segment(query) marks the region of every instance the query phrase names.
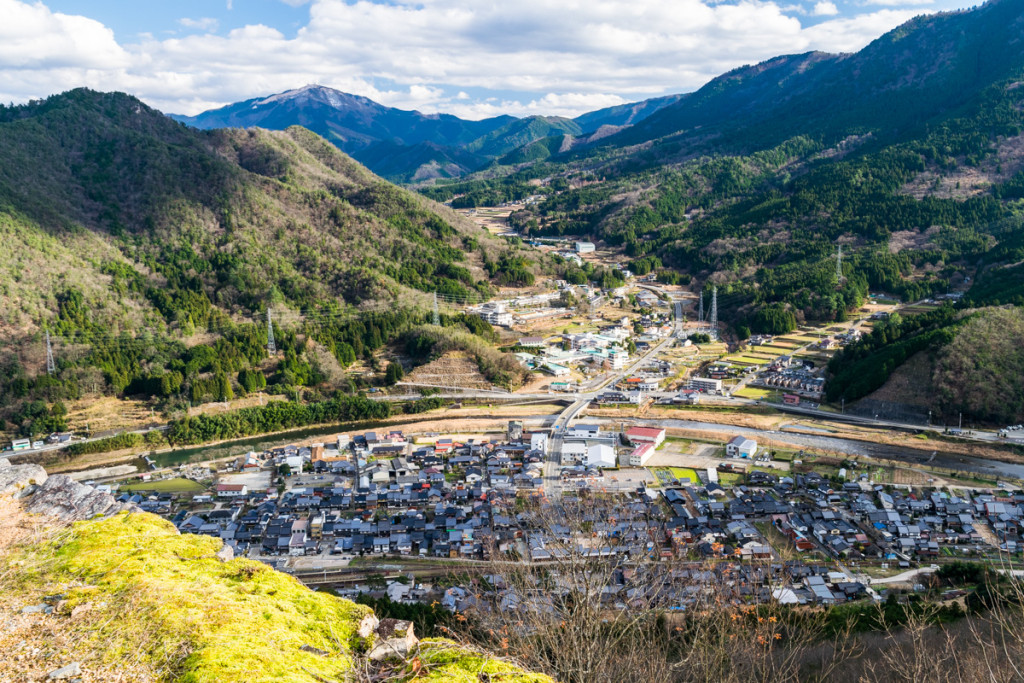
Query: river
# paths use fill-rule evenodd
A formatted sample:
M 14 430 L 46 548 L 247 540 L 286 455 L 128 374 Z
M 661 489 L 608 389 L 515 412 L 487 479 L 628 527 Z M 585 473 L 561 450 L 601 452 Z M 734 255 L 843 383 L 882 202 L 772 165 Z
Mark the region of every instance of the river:
M 871 457 L 903 462 L 913 465 L 927 465 L 949 470 L 975 473 L 990 478 L 1024 479 L 1024 465 L 972 457 L 939 454 L 929 461 L 930 455 L 919 450 L 823 435 L 761 430 L 714 423 L 674 419 L 600 418 L 586 418 L 587 422 L 617 426 L 623 422 L 671 428 L 718 432 L 724 435 L 746 435 L 762 443 L 771 442 L 802 448 L 829 451 L 850 456 Z M 366 423 L 304 428 L 276 434 L 250 437 L 214 445 L 199 446 L 152 453 L 151 458 L 158 467 L 173 466 L 188 462 L 205 461 L 242 455 L 250 451 L 262 451 L 291 443 L 332 436 L 339 433 L 400 428 L 402 423 Z M 515 419 L 544 424 L 550 423 L 556 415 L 519 416 Z M 497 416 L 465 416 L 451 419 L 463 422 L 476 420 L 492 422 L 503 418 Z M 410 415 L 407 423 L 422 422 L 425 417 Z M 435 416 L 434 421 L 443 422 Z

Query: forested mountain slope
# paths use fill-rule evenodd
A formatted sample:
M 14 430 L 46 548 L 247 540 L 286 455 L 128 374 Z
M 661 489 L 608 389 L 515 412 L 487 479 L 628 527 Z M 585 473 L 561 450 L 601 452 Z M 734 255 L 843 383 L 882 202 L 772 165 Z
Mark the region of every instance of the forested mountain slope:
M 77 90 L 23 106 L 0 108 L 0 228 L 6 257 L 0 261 L 0 414 L 22 425 L 31 417 L 1 410 L 33 398 L 77 398 L 84 390 L 188 398 L 194 403 L 272 384 L 281 388 L 317 385 L 322 375 L 305 345 L 313 340 L 344 367 L 427 319 L 428 291 L 463 300 L 483 300 L 495 289 L 491 283 L 531 283 L 537 267 L 512 247 L 439 205 L 385 182 L 309 130 L 296 127 L 281 132 L 229 130 L 201 131 L 177 123 L 129 96 Z M 274 309 L 280 358 L 266 367 L 266 309 Z M 57 349 L 57 372 L 47 378 L 42 329 L 48 329 Z
M 584 235 L 624 251 L 638 274 L 656 271 L 664 281 L 693 281 L 697 287 L 717 285 L 723 318 L 738 332 L 779 332 L 803 320 L 844 319 L 872 288 L 911 300 L 967 286 L 968 278 L 1007 286 L 1019 298 L 1020 269 L 1000 270 L 1000 265 L 1019 263 L 1023 246 L 1019 200 L 1024 194 L 1024 40 L 1024 4 L 997 0 L 970 11 L 926 16 L 910 21 L 852 55 L 811 54 L 781 57 L 731 72 L 616 135 L 543 158 L 544 163 L 501 178 L 483 176 L 424 189 L 426 195 L 460 205 L 485 204 L 534 192 L 537 180 L 550 178 L 548 198 L 513 215 L 513 223 L 527 236 Z M 843 278 L 836 278 L 836 255 L 843 245 Z
M 887 139 L 920 134 L 931 122 L 940 121 L 963 106 L 971 107 L 988 86 L 1018 75 L 1023 48 L 1024 20 L 1020 3 L 1013 0 L 993 0 L 974 10 L 921 16 L 885 34 L 855 54 L 828 54 L 817 52 L 779 57 L 754 66 L 742 67 L 713 80 L 698 91 L 657 112 L 626 131 L 603 142 L 616 147 L 670 136 L 684 148 L 744 151 L 774 146 L 795 135 L 824 136 L 826 143 L 849 134 L 870 132 Z

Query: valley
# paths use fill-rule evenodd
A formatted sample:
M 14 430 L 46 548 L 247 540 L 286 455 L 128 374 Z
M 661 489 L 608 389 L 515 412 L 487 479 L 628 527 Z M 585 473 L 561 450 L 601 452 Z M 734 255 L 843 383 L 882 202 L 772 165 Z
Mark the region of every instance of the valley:
M 11 624 L 0 641 L 3 680 L 103 680 L 123 661 L 126 681 L 647 681 L 940 681 L 1013 680 L 1024 645 L 1024 345 L 1024 8 L 1014 0 L 992 0 L 970 10 L 924 13 L 847 52 L 780 55 L 719 74 L 694 90 L 631 102 L 580 76 L 580 91 L 506 102 L 474 84 L 449 91 L 392 75 L 343 81 L 406 109 L 326 86 L 316 74 L 271 77 L 227 94 L 191 93 L 184 115 L 166 114 L 134 95 L 81 87 L 0 107 L 0 390 L 0 604 Z M 392 10 L 381 3 L 284 3 L 315 18 Z M 823 26 L 849 7 L 822 3 L 800 15 Z M 249 27 L 224 40 L 277 41 L 277 29 Z M 443 97 L 465 116 L 413 108 Z

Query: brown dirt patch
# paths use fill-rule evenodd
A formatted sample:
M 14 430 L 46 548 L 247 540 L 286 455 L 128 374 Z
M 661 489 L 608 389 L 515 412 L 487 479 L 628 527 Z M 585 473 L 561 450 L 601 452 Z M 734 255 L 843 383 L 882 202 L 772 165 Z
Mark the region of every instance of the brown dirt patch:
M 492 385 L 480 372 L 476 362 L 463 352 L 455 351 L 445 354 L 436 360 L 417 368 L 404 378 L 404 382 L 428 386 L 447 387 L 465 389 L 491 389 Z
M 87 428 L 94 434 L 110 431 L 119 431 L 127 429 L 137 429 L 148 424 L 162 422 L 159 416 L 151 414 L 150 406 L 146 402 L 129 399 L 119 399 L 115 397 L 91 397 L 75 401 L 68 405 L 68 423 L 71 431 L 84 432 Z
M 216 402 L 203 404 L 194 407 L 189 410 L 189 416 L 196 416 L 201 414 L 214 415 L 249 407 L 264 405 L 272 401 L 283 401 L 288 399 L 283 395 L 270 395 L 259 393 L 225 402 Z

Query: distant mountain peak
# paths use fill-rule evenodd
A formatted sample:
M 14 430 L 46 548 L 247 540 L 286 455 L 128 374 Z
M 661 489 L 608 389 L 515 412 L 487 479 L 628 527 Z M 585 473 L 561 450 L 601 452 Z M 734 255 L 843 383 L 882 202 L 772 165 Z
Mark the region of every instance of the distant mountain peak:
M 365 97 L 347 93 L 325 86 L 317 84 L 309 84 L 302 87 L 278 93 L 254 102 L 253 108 L 289 102 L 299 103 L 314 102 L 324 104 L 339 109 L 348 108 L 353 106 L 381 108 L 379 104 Z
M 625 105 L 587 114 L 578 120 L 538 115 L 521 118 L 506 115 L 480 120 L 464 120 L 450 114 L 432 113 L 428 114 L 385 106 L 365 97 L 351 94 L 318 84 L 307 85 L 264 97 L 257 97 L 192 116 L 171 116 L 176 120 L 201 129 L 242 127 L 257 127 L 281 131 L 295 125 L 301 125 L 321 135 L 371 169 L 391 180 L 408 181 L 443 168 L 452 175 L 460 175 L 479 169 L 517 149 L 552 136 L 576 136 L 594 131 L 606 124 L 621 126 L 633 124 L 678 99 L 674 96 Z M 561 149 L 552 143 L 543 144 L 545 158 Z

